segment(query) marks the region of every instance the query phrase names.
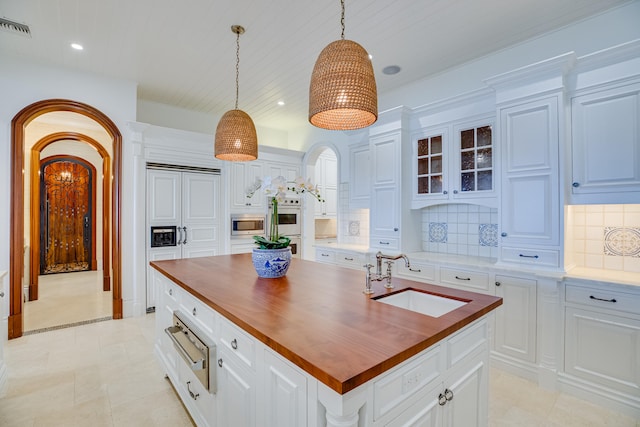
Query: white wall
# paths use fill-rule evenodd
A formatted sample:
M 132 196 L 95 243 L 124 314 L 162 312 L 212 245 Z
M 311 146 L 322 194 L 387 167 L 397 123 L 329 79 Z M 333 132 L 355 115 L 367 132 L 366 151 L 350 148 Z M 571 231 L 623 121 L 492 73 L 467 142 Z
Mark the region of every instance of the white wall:
M 132 279 L 135 266 L 131 263 L 132 255 L 131 237 L 134 227 L 132 216 L 134 195 L 130 184 L 131 180 L 133 158 L 126 123 L 136 119 L 136 83 L 122 80 L 108 79 L 94 75 L 41 65 L 3 54 L 0 70 L 0 91 L 2 98 L 0 105 L 0 207 L 0 271 L 9 269 L 10 180 L 12 167 L 11 162 L 11 120 L 25 107 L 35 102 L 48 99 L 60 98 L 83 102 L 101 111 L 113 121 L 123 135 L 122 214 L 122 282 L 125 317 L 133 314 L 132 308 L 135 283 Z M 8 298 L 4 298 L 4 302 L 8 307 Z

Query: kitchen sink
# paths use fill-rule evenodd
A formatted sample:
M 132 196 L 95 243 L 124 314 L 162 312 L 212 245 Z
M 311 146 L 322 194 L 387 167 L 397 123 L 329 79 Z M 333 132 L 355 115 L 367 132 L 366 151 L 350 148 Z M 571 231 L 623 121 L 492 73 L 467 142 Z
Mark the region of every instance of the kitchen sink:
M 468 303 L 464 301 L 432 294 L 425 292 L 412 289 L 408 289 L 393 294 L 374 298 L 376 301 L 405 309 L 433 317 L 439 317 Z

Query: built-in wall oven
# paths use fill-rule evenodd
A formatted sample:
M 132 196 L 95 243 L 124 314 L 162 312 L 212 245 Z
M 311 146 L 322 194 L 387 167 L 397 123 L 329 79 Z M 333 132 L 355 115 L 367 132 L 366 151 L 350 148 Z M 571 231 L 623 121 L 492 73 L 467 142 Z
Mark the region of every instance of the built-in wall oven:
M 289 237 L 291 240 L 290 245 L 293 258 L 301 258 L 301 244 L 302 222 L 302 203 L 300 198 L 286 198 L 278 204 L 278 228 L 279 234 Z M 270 198 L 268 202 L 269 211 L 267 217 L 267 229 L 269 229 L 273 213 L 273 204 Z

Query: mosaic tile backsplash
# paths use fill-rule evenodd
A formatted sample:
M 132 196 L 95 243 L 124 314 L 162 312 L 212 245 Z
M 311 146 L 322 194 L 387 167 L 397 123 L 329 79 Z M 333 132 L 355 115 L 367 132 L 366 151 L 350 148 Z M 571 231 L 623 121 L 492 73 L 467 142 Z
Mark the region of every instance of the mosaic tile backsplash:
M 572 261 L 577 267 L 581 267 L 633 272 L 640 272 L 640 204 L 632 205 L 583 205 L 569 206 L 567 212 L 567 234 L 566 245 Z
M 498 215 L 497 210 L 480 206 L 463 204 L 445 204 L 422 209 L 423 251 L 454 254 L 498 258 Z

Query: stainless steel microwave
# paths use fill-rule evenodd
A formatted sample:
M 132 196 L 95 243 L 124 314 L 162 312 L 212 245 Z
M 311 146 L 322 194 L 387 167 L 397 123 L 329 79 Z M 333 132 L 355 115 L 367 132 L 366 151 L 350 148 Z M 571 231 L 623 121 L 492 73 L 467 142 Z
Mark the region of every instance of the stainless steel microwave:
M 241 214 L 231 216 L 231 236 L 262 235 L 265 233 L 265 216 Z

